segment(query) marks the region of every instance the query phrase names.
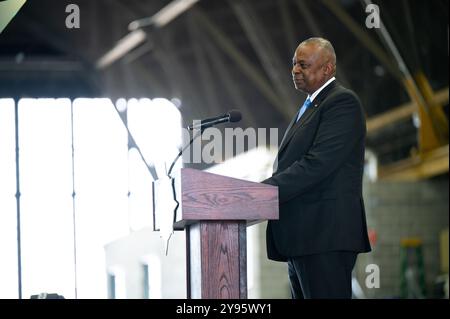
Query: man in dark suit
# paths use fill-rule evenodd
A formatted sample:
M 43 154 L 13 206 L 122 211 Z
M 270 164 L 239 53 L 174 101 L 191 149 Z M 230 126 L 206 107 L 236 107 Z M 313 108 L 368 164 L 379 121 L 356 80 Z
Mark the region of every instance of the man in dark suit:
M 287 261 L 292 298 L 352 298 L 351 275 L 358 253 L 371 251 L 368 239 L 362 191 L 362 184 L 366 127 L 364 113 L 360 102 L 355 93 L 337 84 L 334 76 L 336 69 L 336 55 L 330 42 L 322 38 L 310 38 L 299 45 L 294 53 L 292 74 L 295 88 L 308 94 L 307 99 L 289 125 L 280 145 L 272 177 L 262 182 L 279 187 L 280 217 L 278 221 L 269 221 L 267 229 L 267 248 L 268 258 L 277 261 Z

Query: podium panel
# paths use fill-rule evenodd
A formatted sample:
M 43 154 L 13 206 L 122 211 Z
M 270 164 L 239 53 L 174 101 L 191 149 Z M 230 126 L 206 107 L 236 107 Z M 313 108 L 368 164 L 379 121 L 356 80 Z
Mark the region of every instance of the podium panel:
M 247 299 L 246 246 L 246 227 L 264 220 L 271 220 L 278 219 L 279 214 L 278 201 L 278 188 L 274 186 L 237 179 L 218 175 L 193 169 L 183 168 L 173 181 L 173 196 L 177 204 L 174 212 L 166 212 L 173 215 L 173 229 L 178 230 L 186 229 L 187 267 L 187 298 L 218 299 Z M 158 217 L 155 212 L 159 210 L 154 207 L 154 226 L 158 224 Z M 154 187 L 159 186 L 155 182 Z

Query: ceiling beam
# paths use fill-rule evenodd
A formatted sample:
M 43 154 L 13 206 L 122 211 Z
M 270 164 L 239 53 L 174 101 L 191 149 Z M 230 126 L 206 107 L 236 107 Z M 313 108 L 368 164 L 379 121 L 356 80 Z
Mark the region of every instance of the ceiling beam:
M 108 67 L 125 56 L 134 49 L 146 41 L 147 33 L 141 28 L 150 27 L 155 30 L 162 29 L 173 20 L 194 5 L 194 4 L 200 0 L 173 0 L 152 16 L 132 21 L 128 24 L 129 33 L 117 41 L 115 45 L 98 59 L 96 63 L 96 68 L 103 69 Z M 132 12 L 127 5 L 121 2 L 114 1 L 115 4 L 125 8 L 127 12 Z
M 64 36 L 53 30 L 51 30 L 47 27 L 39 20 L 24 12 L 20 15 L 25 29 L 37 38 L 48 44 L 55 49 L 62 52 L 69 57 L 79 60 L 84 66 L 83 76 L 89 84 L 94 90 L 99 90 L 99 82 L 94 66 L 89 57 L 84 54 L 80 48 L 70 43 L 67 36 Z
M 273 90 L 271 84 L 266 80 L 264 76 L 255 65 L 252 64 L 245 55 L 238 50 L 231 40 L 227 37 L 223 31 L 222 31 L 199 9 L 194 8 L 192 12 L 197 20 L 210 35 L 211 37 L 226 54 L 240 66 L 242 73 L 247 76 L 266 99 L 270 103 L 283 115 L 284 119 L 288 122 L 292 119 L 293 113 L 286 106 Z
M 152 38 L 154 42 L 154 48 L 152 56 L 159 62 L 169 83 L 174 89 L 171 93 L 178 96 L 173 96 L 181 99 L 183 104 L 190 109 L 189 113 L 194 113 L 191 111 L 196 110 L 196 106 L 200 107 L 204 105 L 199 97 L 201 96 L 196 85 L 190 76 L 187 67 L 176 55 L 178 48 L 172 40 L 174 37 L 172 33 L 178 31 L 168 28 L 164 28 L 152 33 Z M 184 116 L 188 116 L 185 112 Z
M 404 120 L 410 118 L 413 114 L 417 112 L 418 107 L 415 102 L 408 102 L 392 109 L 392 110 L 383 113 L 372 117 L 367 120 L 367 126 L 368 134 L 372 134 L 389 125 L 391 125 L 399 121 Z M 448 105 L 449 97 L 449 88 L 447 87 L 436 92 L 433 100 L 435 105 Z
M 268 35 L 268 32 L 255 11 L 248 1 L 237 1 L 233 0 L 229 2 L 237 18 L 240 23 L 261 63 L 264 70 L 271 82 L 271 86 L 275 88 L 277 94 L 287 108 L 293 112 L 297 109 L 299 101 L 299 97 L 294 95 L 291 71 L 291 63 L 283 63 L 275 49 L 275 45 Z
M 199 73 L 201 81 L 197 82 L 197 86 L 201 88 L 202 94 L 206 101 L 206 110 L 212 110 L 216 115 L 223 111 L 220 101 L 217 95 L 216 88 L 214 84 L 216 82 L 211 73 L 211 68 L 208 64 L 208 60 L 202 46 L 199 42 L 194 40 L 201 38 L 201 33 L 192 15 L 188 15 L 186 20 L 189 33 L 190 37 L 190 45 L 192 46 L 194 55 L 196 61 L 197 69 Z
M 398 66 L 394 63 L 393 59 L 388 56 L 385 52 L 368 34 L 359 24 L 355 22 L 351 16 L 345 11 L 337 1 L 333 0 L 321 0 L 324 4 L 349 30 L 377 59 L 381 62 L 392 75 L 402 83 L 403 83 L 403 76 Z
M 76 46 L 71 44 L 67 37 L 60 34 L 53 30 L 51 30 L 43 23 L 38 19 L 36 19 L 28 14 L 21 14 L 21 21 L 25 22 L 23 25 L 27 31 L 36 37 L 49 45 L 55 49 L 67 55 L 78 59 L 87 65 L 92 67 L 92 64 L 89 58 L 88 58 L 81 52 L 80 48 Z
M 10 71 L 19 72 L 76 72 L 85 71 L 85 65 L 81 61 L 72 59 L 64 58 L 57 58 L 53 56 L 48 57 L 25 57 L 24 60 L 17 59 L 17 57 L 13 58 L 0 58 L 0 72 L 12 72 Z
M 247 103 L 241 91 L 241 87 L 233 78 L 230 68 L 226 66 L 223 58 L 223 54 L 216 48 L 211 41 L 204 36 L 200 36 L 201 44 L 205 46 L 206 50 L 215 70 L 217 74 L 220 74 L 220 78 L 224 84 L 224 86 L 228 93 L 227 95 L 231 99 L 234 106 L 231 108 L 235 109 L 239 109 L 243 114 L 243 120 L 251 125 L 256 128 L 257 124 L 253 111 L 249 108 Z
M 399 79 L 412 101 L 414 101 L 421 120 L 421 126 L 419 132 L 419 148 L 423 151 L 429 150 L 439 145 L 442 145 L 439 133 L 436 129 L 437 126 L 430 112 L 428 104 L 413 78 L 403 58 L 398 50 L 387 29 L 380 18 L 380 28 L 375 28 L 375 31 L 379 36 L 393 56 L 394 63 L 392 63 L 388 57 L 379 46 L 366 35 L 366 31 L 353 20 L 350 15 L 343 10 L 340 4 L 332 0 L 321 0 L 350 30 L 390 71 L 394 75 Z M 363 5 L 372 5 L 372 0 L 363 0 Z
M 278 1 L 278 5 L 280 16 L 281 21 L 283 28 L 285 36 L 286 34 L 287 47 L 289 48 L 290 52 L 294 52 L 298 43 L 297 44 L 298 41 L 295 30 L 291 15 L 289 9 L 289 4 L 288 0 L 280 0 Z
M 449 145 L 447 145 L 421 155 L 417 155 L 407 159 L 391 164 L 379 167 L 378 170 L 378 179 L 385 181 L 405 181 L 409 182 L 421 180 L 449 172 Z

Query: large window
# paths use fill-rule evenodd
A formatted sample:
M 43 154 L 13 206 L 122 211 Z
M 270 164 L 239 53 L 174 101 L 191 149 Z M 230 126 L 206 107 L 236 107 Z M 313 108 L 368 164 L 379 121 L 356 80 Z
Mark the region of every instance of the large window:
M 0 99 L 0 260 L 0 299 L 9 298 L 18 298 L 18 286 L 17 265 L 18 261 L 17 254 L 17 215 L 15 194 L 16 190 L 15 137 L 15 109 L 14 100 L 10 99 Z
M 151 187 L 152 177 L 146 164 L 153 165 L 174 159 L 181 140 L 180 114 L 174 105 L 164 99 L 121 100 L 119 111 L 110 99 L 77 99 L 73 101 L 66 99 L 21 99 L 16 105 L 12 99 L 0 99 L 0 257 L 0 298 L 17 298 L 19 294 L 19 277 L 22 284 L 21 290 L 23 299 L 43 292 L 60 294 L 67 298 L 106 298 L 108 294 L 108 278 L 105 266 L 104 245 L 135 230 L 145 227 L 151 227 Z M 132 146 L 125 124 L 127 124 L 136 144 Z M 19 150 L 18 170 L 16 170 L 16 142 Z M 16 199 L 17 180 L 21 195 Z M 20 230 L 20 246 L 18 246 L 18 230 Z M 20 216 L 20 228 L 16 226 Z
M 25 297 L 43 292 L 51 293 L 55 292 L 68 297 L 74 297 L 74 268 L 72 208 L 71 121 L 71 101 L 66 99 L 21 99 L 18 104 L 19 112 L 19 148 L 20 188 L 22 268 L 23 296 Z

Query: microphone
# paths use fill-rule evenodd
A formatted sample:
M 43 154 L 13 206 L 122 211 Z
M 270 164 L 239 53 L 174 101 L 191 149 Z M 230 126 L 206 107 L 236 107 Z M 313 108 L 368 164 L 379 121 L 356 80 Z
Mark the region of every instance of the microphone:
M 208 119 L 202 120 L 199 124 L 197 123 L 188 126 L 188 130 L 199 129 L 190 140 L 188 144 L 183 147 L 179 152 L 177 156 L 173 161 L 171 165 L 167 174 L 171 178 L 171 172 L 175 164 L 178 159 L 182 154 L 185 149 L 190 146 L 197 137 L 203 133 L 203 130 L 216 124 L 227 122 L 239 122 L 242 117 L 241 112 L 237 110 L 230 110 L 227 114 L 220 116 Z
M 236 110 L 230 110 L 229 112 L 224 115 L 212 118 L 201 120 L 200 123 L 195 123 L 193 124 L 188 126 L 188 130 L 200 129 L 202 130 L 215 125 L 218 124 L 228 122 L 238 122 L 241 120 L 242 116 L 240 111 Z

